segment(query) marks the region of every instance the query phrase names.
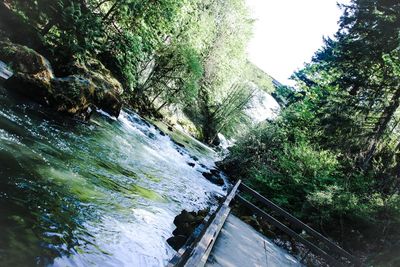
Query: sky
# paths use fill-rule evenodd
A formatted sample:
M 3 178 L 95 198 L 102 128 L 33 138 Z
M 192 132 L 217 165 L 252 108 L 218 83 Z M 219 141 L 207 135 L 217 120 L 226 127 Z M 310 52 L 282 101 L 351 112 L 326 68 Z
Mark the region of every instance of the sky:
M 256 20 L 253 27 L 253 36 L 248 46 L 247 50 L 250 61 L 283 84 L 294 84 L 289 79 L 292 73 L 303 66 L 305 62 L 309 62 L 314 53 L 323 45 L 323 36 L 332 36 L 338 29 L 338 22 L 341 12 L 336 3 L 348 3 L 348 0 L 246 0 L 248 6 L 250 10 L 252 18 Z

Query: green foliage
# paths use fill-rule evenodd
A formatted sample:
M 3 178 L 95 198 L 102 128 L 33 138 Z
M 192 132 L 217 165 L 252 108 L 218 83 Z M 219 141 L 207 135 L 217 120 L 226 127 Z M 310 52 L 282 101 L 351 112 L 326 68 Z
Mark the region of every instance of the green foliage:
M 231 150 L 231 154 L 224 162 L 225 169 L 233 176 L 243 179 L 254 188 L 317 228 L 335 238 L 350 250 L 357 248 L 365 251 L 370 248 L 383 253 L 392 246 L 398 246 L 400 219 L 399 185 L 400 175 L 399 109 L 400 103 L 400 82 L 399 78 L 400 54 L 400 4 L 392 1 L 364 0 L 353 0 L 349 5 L 343 7 L 344 13 L 340 22 L 340 29 L 334 39 L 326 40 L 325 46 L 315 54 L 313 61 L 294 74 L 298 86 L 293 90 L 281 86 L 277 92 L 286 107 L 277 120 L 261 125 L 252 131 Z
M 273 78 L 252 63 L 248 61 L 247 60 L 244 67 L 244 71 L 245 71 L 243 75 L 247 81 L 254 83 L 256 85 L 262 90 L 268 93 L 273 93 L 276 89 L 275 85 L 273 83 Z
M 264 195 L 321 231 L 324 231 L 340 241 L 346 248 L 351 249 L 355 246 L 365 246 L 365 243 L 358 243 L 353 240 L 360 240 L 360 235 L 372 239 L 362 239 L 362 242 L 370 242 L 384 231 L 395 232 L 400 218 L 397 193 L 388 195 L 378 190 L 376 178 L 371 174 L 362 173 L 354 169 L 354 161 L 350 161 L 337 151 L 325 148 L 313 140 L 319 140 L 322 131 L 315 130 L 318 126 L 315 115 L 305 103 L 301 102 L 292 105 L 284 110 L 277 120 L 267 123 L 261 124 L 242 139 L 230 150 L 230 155 L 224 161 L 224 169 L 233 177 L 239 178 Z M 388 222 L 393 223 L 393 227 L 385 229 L 383 224 Z M 341 239 L 344 234 L 347 238 Z
M 246 58 L 245 51 L 246 43 L 250 35 L 251 23 L 244 0 L 225 0 L 221 1 L 205 0 L 158 0 L 154 1 L 132 0 L 58 0 L 54 1 L 42 0 L 28 2 L 20 0 L 11 0 L 12 7 L 40 31 L 45 40 L 45 46 L 52 62 L 56 67 L 56 73 L 71 74 L 67 66 L 74 60 L 86 61 L 91 57 L 97 57 L 123 85 L 125 90 L 124 100 L 132 106 L 141 110 L 152 109 L 159 111 L 168 105 L 183 107 L 190 106 L 200 109 L 195 116 L 201 117 L 204 109 L 223 104 L 222 100 L 245 74 Z M 268 81 L 263 80 L 264 75 L 257 74 L 258 81 L 265 90 L 270 90 Z M 207 101 L 195 100 L 204 98 L 198 96 L 207 94 Z M 200 127 L 205 126 L 206 120 L 201 119 Z M 229 120 L 233 121 L 233 112 Z M 221 123 L 211 122 L 216 125 Z

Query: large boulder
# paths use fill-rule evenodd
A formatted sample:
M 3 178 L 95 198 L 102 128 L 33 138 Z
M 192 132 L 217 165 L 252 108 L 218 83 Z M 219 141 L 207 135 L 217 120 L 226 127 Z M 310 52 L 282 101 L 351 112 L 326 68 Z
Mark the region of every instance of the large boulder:
M 94 84 L 89 80 L 77 75 L 74 75 L 63 78 L 56 78 L 52 79 L 51 84 L 51 97 L 52 105 L 56 107 L 58 111 L 67 113 L 72 114 L 86 114 L 88 109 L 92 105 L 92 101 L 95 89 Z
M 14 74 L 4 82 L 4 86 L 8 89 L 14 91 L 41 103 L 47 104 L 55 108 L 59 111 L 74 115 L 82 115 L 86 118 L 88 114 L 89 107 L 93 106 L 102 110 L 117 118 L 122 107 L 121 95 L 123 92 L 122 86 L 98 60 L 93 59 L 84 64 L 75 62 L 69 66 L 70 72 L 74 74 L 61 78 L 55 78 L 50 64 L 44 57 L 28 47 L 5 41 L 0 41 L 0 61 L 4 61 L 12 70 Z
M 225 184 L 225 182 L 221 175 L 220 171 L 216 170 L 217 169 L 213 169 L 209 171 L 211 172 L 204 172 L 202 173 L 203 177 L 204 177 L 211 182 L 219 186 L 221 186 Z
M 9 65 L 14 72 L 28 74 L 34 76 L 35 78 L 42 79 L 48 82 L 54 77 L 50 64 L 47 59 L 32 49 L 25 46 L 5 41 L 0 41 L 0 59 Z
M 122 106 L 121 96 L 123 93 L 123 88 L 121 84 L 102 63 L 98 60 L 92 58 L 83 63 L 76 61 L 72 62 L 69 66 L 66 66 L 68 72 L 80 75 L 85 78 L 89 80 L 94 84 L 95 88 L 93 102 L 94 100 L 94 105 L 113 116 L 118 117 Z
M 50 84 L 51 80 L 46 80 L 34 77 L 35 76 L 19 72 L 16 72 L 8 79 L 4 82 L 4 87 L 14 92 L 18 93 L 22 95 L 38 102 L 44 104 L 50 105 L 49 97 L 51 96 L 51 86 Z
M 14 74 L 10 78 L 5 81 L 4 85 L 5 87 L 42 103 L 49 103 L 49 97 L 51 90 L 51 81 L 54 77 L 48 61 L 42 56 L 33 50 L 25 46 L 20 45 L 5 41 L 1 41 L 0 44 L 0 60 L 6 63 L 10 67 Z

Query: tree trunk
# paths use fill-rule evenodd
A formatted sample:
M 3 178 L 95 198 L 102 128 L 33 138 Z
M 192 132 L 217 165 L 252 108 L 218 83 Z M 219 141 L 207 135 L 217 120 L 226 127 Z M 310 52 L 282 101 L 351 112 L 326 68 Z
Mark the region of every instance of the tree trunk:
M 169 101 L 165 101 L 159 108 L 157 108 L 156 112 L 159 112 L 163 107 L 167 105 Z M 171 95 L 173 97 L 181 90 L 177 89 L 176 90 L 175 89 Z
M 363 169 L 366 170 L 369 166 L 371 160 L 376 150 L 378 144 L 385 132 L 388 126 L 396 111 L 400 105 L 400 87 L 398 87 L 393 95 L 389 104 L 384 110 L 380 117 L 380 118 L 374 128 L 374 132 L 373 136 L 369 140 L 368 150 L 364 159 L 363 165 Z
M 396 147 L 395 152 L 395 157 L 397 162 L 395 168 L 394 166 L 393 173 L 394 175 L 397 179 L 397 184 L 400 184 L 400 142 L 399 142 Z

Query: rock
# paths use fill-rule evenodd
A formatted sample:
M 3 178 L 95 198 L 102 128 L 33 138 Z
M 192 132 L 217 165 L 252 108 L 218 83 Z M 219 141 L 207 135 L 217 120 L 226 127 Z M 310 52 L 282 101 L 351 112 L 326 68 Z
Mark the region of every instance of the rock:
M 89 107 L 96 107 L 108 113 L 113 116 L 118 117 L 122 106 L 121 95 L 123 92 L 122 86 L 99 61 L 94 59 L 82 64 L 75 62 L 68 68 L 76 74 L 61 78 L 56 78 L 48 61 L 41 55 L 28 47 L 16 44 L 6 41 L 0 41 L 0 60 L 8 64 L 14 72 L 13 76 L 4 82 L 4 87 L 30 98 L 40 103 L 49 105 L 61 112 L 86 117 L 91 113 Z
M 212 146 L 213 145 L 217 147 L 221 144 L 221 142 L 219 136 L 217 135 L 212 142 Z
M 141 120 L 143 124 L 147 126 L 149 128 L 151 128 L 152 125 L 144 119 L 142 118 Z
M 218 169 L 214 168 L 215 169 L 211 169 L 210 172 L 215 176 L 221 176 L 220 171 Z
M 184 147 L 186 146 L 181 143 L 175 141 L 175 144 L 183 148 L 186 148 Z
M 187 222 L 191 222 L 195 221 L 195 216 L 196 214 L 192 212 L 188 212 L 185 210 L 183 210 L 180 214 L 176 216 L 173 222 L 176 226 L 178 226 L 182 225 Z
M 157 130 L 159 131 L 160 135 L 165 136 L 167 135 L 158 127 L 158 126 L 154 124 L 153 127 Z
M 82 64 L 76 60 L 67 66 L 69 72 L 74 73 L 83 77 L 89 80 L 93 83 L 95 88 L 93 100 L 93 104 L 104 111 L 108 113 L 112 116 L 118 117 L 122 106 L 121 96 L 123 93 L 123 88 L 120 82 L 114 78 L 109 70 L 105 68 L 103 64 L 99 61 L 95 59 L 91 59 Z
M 45 80 L 23 73 L 16 73 L 4 82 L 4 87 L 7 89 L 25 96 L 38 102 L 44 104 L 50 104 L 49 99 L 51 88 L 50 80 Z
M 16 73 L 20 73 L 29 74 L 34 77 L 48 82 L 54 77 L 52 70 L 49 63 L 46 58 L 41 55 L 35 51 L 25 46 L 16 44 L 10 42 L 2 41 L 0 44 L 0 59 L 10 66 L 12 70 Z
M 196 164 L 191 162 L 186 163 L 191 167 L 195 167 Z
M 175 250 L 177 251 L 186 243 L 187 239 L 187 237 L 182 235 L 176 235 L 178 236 L 174 236 L 167 239 L 167 243 Z
M 54 77 L 48 61 L 42 56 L 28 47 L 3 41 L 0 44 L 0 60 L 4 61 L 9 66 L 10 66 L 14 73 L 10 78 L 5 81 L 4 85 L 6 88 L 45 104 L 50 102 L 48 98 L 51 92 L 51 81 Z
M 195 156 L 189 156 L 195 161 L 199 161 L 199 158 Z
M 63 78 L 58 78 L 52 79 L 51 84 L 51 105 L 55 107 L 59 111 L 68 113 L 73 115 L 85 113 L 92 104 L 91 100 L 94 94 L 95 88 L 94 84 L 89 80 L 77 75 L 67 77 Z
M 174 224 L 176 225 L 176 229 L 172 233 L 174 236 L 168 239 L 167 241 L 175 250 L 179 250 L 187 241 L 192 235 L 198 233 L 200 228 L 198 228 L 204 220 L 208 213 L 210 209 L 205 209 L 197 212 L 188 212 L 184 210 L 178 215 L 174 218 Z
M 120 98 L 112 93 L 113 92 L 105 92 L 100 98 L 98 92 L 96 97 L 97 101 L 95 103 L 97 107 L 98 107 L 112 116 L 116 117 L 116 119 L 119 115 L 122 108 L 122 102 Z
M 222 177 L 213 175 L 211 172 L 203 172 L 202 174 L 206 179 L 215 184 L 221 186 L 225 184 L 224 179 L 223 181 Z
M 211 173 L 207 172 L 203 172 L 202 174 L 207 180 L 211 180 L 213 176 Z
M 173 235 L 182 235 L 187 236 L 189 237 L 193 232 L 197 225 L 195 220 L 191 222 L 186 222 L 180 225 L 173 231 Z
M 173 131 L 173 127 L 172 126 L 168 126 L 168 130 L 172 132 Z

